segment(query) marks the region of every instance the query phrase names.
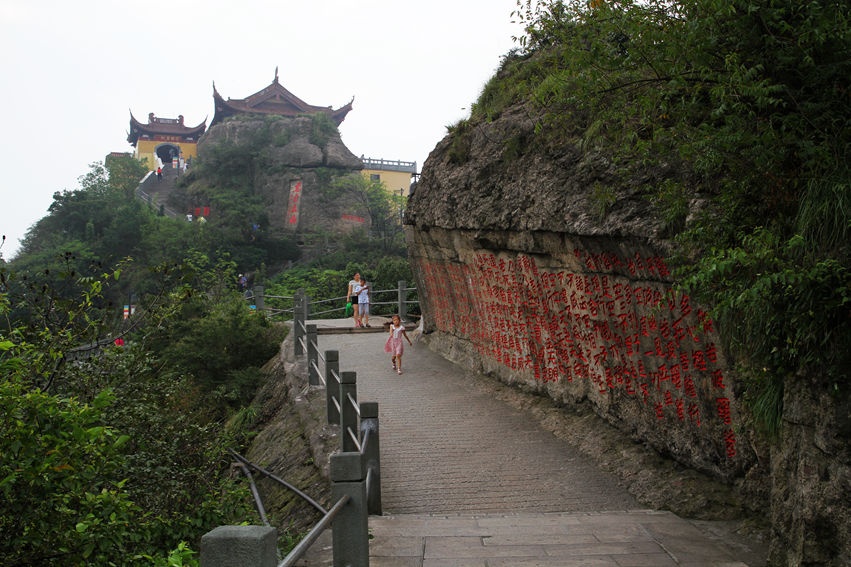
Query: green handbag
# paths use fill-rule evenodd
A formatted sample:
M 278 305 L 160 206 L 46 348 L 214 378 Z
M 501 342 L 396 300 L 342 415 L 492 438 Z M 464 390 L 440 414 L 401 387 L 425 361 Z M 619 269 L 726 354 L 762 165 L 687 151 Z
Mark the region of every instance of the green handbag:
M 350 301 L 346 304 L 345 311 L 346 317 L 352 316 L 353 312 L 353 307 L 351 302 Z

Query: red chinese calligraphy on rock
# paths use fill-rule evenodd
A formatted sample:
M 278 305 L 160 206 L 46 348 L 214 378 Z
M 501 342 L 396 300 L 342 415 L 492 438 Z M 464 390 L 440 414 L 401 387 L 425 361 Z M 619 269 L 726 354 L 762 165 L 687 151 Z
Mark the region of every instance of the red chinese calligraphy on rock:
M 689 295 L 674 293 L 663 279 L 671 275 L 662 258 L 635 254 L 627 259 L 610 253 L 588 253 L 575 247 L 572 254 L 589 273 L 541 269 L 530 254 L 511 256 L 480 252 L 467 263 L 449 262 L 422 262 L 430 304 L 443 313 L 431 315 L 438 329 L 470 340 L 480 354 L 514 371 L 526 372 L 530 379 L 549 383 L 587 381 L 599 396 L 626 395 L 641 404 L 658 419 L 669 419 L 690 427 L 705 426 L 700 404 L 717 407 L 711 418 L 730 426 L 732 417 L 715 343 L 707 338 L 712 331 L 712 321 L 704 311 L 692 308 Z M 717 395 L 709 400 L 702 398 L 712 391 Z

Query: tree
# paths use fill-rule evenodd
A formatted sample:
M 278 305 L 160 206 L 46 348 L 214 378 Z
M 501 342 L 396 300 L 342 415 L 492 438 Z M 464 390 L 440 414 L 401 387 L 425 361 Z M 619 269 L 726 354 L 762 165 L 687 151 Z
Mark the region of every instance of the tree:
M 210 295 L 195 292 L 187 282 L 222 282 L 213 274 L 198 273 L 207 267 L 200 263 L 193 267 L 178 267 L 162 273 L 167 292 L 146 300 L 142 326 L 136 327 L 126 347 L 115 347 L 107 340 L 71 363 L 70 352 L 86 338 L 104 339 L 109 329 L 96 308 L 105 289 L 120 276 L 117 270 L 97 278 L 73 278 L 65 295 L 75 300 L 51 298 L 49 288 L 44 291 L 44 302 L 58 307 L 47 311 L 38 325 L 19 327 L 9 315 L 14 297 L 5 291 L 16 277 L 4 269 L 0 289 L 0 318 L 7 326 L 0 329 L 0 454 L 0 555 L 6 564 L 70 565 L 126 565 L 159 561 L 164 553 L 214 527 L 251 517 L 246 493 L 229 476 L 227 449 L 237 447 L 245 432 L 227 428 L 222 423 L 254 392 L 246 392 L 246 368 L 260 366 L 277 347 L 280 336 L 270 332 L 265 318 L 236 316 L 241 331 L 234 340 L 252 340 L 252 344 L 232 357 L 231 380 L 219 383 L 240 395 L 203 396 L 204 376 L 194 376 L 188 364 L 175 365 L 152 349 L 146 329 L 158 329 L 156 336 L 168 345 L 186 336 L 168 335 L 163 329 L 184 330 L 171 324 L 190 298 L 197 297 L 216 305 L 235 291 L 206 287 Z M 223 345 L 218 341 L 194 341 L 191 355 L 200 359 L 215 359 Z M 202 326 L 205 337 L 228 337 L 216 325 L 232 333 L 232 319 L 214 316 Z M 50 316 L 50 311 L 62 311 L 60 319 Z M 180 556 L 189 554 L 184 544 Z
M 142 513 L 127 497 L 120 474 L 122 459 L 121 447 L 129 439 L 102 425 L 102 411 L 109 402 L 109 396 L 105 391 L 89 405 L 61 399 L 37 390 L 31 390 L 19 381 L 4 379 L 0 384 L 0 401 L 2 420 L 0 431 L 0 449 L 4 457 L 0 463 L 0 556 L 4 564 L 25 565 L 105 564 L 108 560 L 125 565 L 132 552 L 129 524 L 142 520 Z M 5 370 L 14 370 L 15 359 L 4 359 Z
M 335 180 L 334 184 L 337 190 L 351 195 L 363 205 L 370 217 L 370 233 L 379 239 L 383 244 L 384 249 L 388 250 L 399 245 L 399 241 L 403 236 L 399 213 L 403 205 L 403 198 L 388 191 L 384 183 L 380 181 L 368 180 L 362 175 L 355 173 Z

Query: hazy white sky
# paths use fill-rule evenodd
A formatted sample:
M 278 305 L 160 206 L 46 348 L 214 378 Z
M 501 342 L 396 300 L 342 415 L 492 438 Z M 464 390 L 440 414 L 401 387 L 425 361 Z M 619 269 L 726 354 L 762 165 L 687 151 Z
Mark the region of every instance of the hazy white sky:
M 117 0 L 0 0 L 0 109 L 4 114 L 0 131 L 0 153 L 4 164 L 0 187 L 0 232 L 8 237 L 1 255 L 11 259 L 28 228 L 45 214 L 55 191 L 78 188 L 78 179 L 111 151 L 132 151 L 126 140 L 131 110 L 136 118 L 145 123 L 150 112 L 167 119 L 183 115 L 190 127 L 213 118 L 212 84 L 226 98 L 243 99 L 271 83 L 277 66 L 281 84 L 309 104 L 339 108 L 354 98 L 354 107 L 340 127 L 343 141 L 355 155 L 417 162 L 419 169 L 448 126 L 469 115 L 470 107 L 522 30 L 510 21 L 517 0 L 431 0 L 422 3 L 405 0 L 250 0 L 242 3 L 218 0 L 184 0 L 172 3 L 134 3 Z

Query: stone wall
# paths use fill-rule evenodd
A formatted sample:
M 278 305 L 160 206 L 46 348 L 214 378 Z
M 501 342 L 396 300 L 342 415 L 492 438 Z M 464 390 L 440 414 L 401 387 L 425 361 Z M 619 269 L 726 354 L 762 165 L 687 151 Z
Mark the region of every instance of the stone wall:
M 426 332 L 438 332 L 437 341 L 451 358 L 519 387 L 547 395 L 561 404 L 589 403 L 596 413 L 627 433 L 652 444 L 659 452 L 715 477 L 728 481 L 744 475 L 756 463 L 752 440 L 742 422 L 739 402 L 732 387 L 733 377 L 719 346 L 711 318 L 685 295 L 672 291 L 669 270 L 662 256 L 649 245 L 603 238 L 580 238 L 552 233 L 476 232 L 435 229 L 409 232 L 409 250 L 417 279 Z

